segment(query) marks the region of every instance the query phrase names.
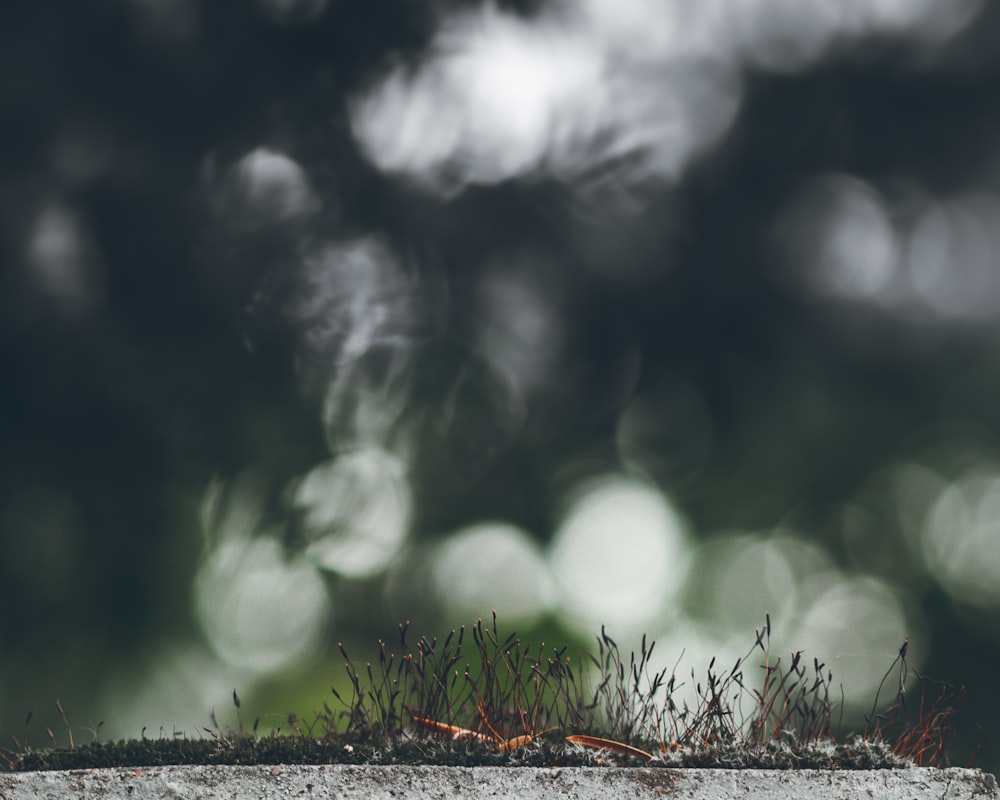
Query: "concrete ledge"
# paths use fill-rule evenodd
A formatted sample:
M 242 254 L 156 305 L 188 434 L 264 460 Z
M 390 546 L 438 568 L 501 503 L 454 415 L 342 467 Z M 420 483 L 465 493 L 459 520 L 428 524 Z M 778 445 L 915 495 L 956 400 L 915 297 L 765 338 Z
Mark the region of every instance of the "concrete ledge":
M 376 800 L 478 798 L 485 797 L 548 800 L 560 797 L 591 799 L 674 798 L 697 800 L 811 798 L 815 800 L 840 800 L 876 797 L 886 800 L 1000 798 L 995 777 L 970 769 L 829 770 L 733 770 L 597 767 L 585 768 L 445 767 L 423 766 L 282 766 L 178 766 L 0 774 L 0 800 L 91 800 L 158 800 L 162 798 L 242 798 L 260 800 L 313 797 L 340 800 Z

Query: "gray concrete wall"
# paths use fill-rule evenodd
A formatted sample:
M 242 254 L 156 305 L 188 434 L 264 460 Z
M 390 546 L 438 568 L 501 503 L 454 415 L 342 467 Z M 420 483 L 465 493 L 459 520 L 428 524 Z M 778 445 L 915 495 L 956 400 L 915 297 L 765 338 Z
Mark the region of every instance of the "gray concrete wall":
M 996 778 L 974 769 L 920 769 L 857 771 L 800 770 L 796 771 L 733 770 L 595 767 L 591 768 L 472 768 L 388 766 L 175 766 L 162 767 L 0 774 L 0 800 L 159 800 L 163 798 L 243 798 L 255 800 L 277 800 L 285 798 L 328 798 L 332 800 L 373 800 L 515 798 L 519 800 L 588 799 L 681 798 L 688 800 L 752 800 L 878 798 L 882 800 L 964 800 L 968 798 L 1000 798 Z

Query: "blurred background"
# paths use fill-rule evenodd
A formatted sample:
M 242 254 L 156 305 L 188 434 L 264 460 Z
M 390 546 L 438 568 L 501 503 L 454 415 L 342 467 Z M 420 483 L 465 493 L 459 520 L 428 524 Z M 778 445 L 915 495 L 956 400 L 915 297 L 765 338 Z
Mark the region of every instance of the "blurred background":
M 320 708 L 343 671 L 338 640 L 362 662 L 408 618 L 415 633 L 439 633 L 497 610 L 502 629 L 587 648 L 602 625 L 627 649 L 644 631 L 657 640 L 657 655 L 682 674 L 743 654 L 770 611 L 777 653 L 799 649 L 828 663 L 856 720 L 908 634 L 911 667 L 969 690 L 953 760 L 1000 770 L 996 665 L 1000 656 L 1000 5 L 978 0 L 567 0 L 478 3 L 454 0 L 5 0 L 0 28 L 0 731 L 40 743 L 59 698 L 77 732 L 103 721 L 102 738 L 200 730 L 214 706 L 228 722 L 234 686 L 251 715 Z

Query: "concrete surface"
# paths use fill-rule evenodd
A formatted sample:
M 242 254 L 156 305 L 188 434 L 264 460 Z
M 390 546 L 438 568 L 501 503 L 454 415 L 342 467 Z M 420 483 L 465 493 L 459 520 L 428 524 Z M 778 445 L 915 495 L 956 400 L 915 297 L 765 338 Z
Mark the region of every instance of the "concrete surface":
M 797 771 L 639 768 L 530 768 L 492 767 L 332 766 L 182 766 L 0 774 L 0 800 L 151 800 L 163 798 L 245 798 L 255 800 L 275 800 L 286 798 L 328 798 L 332 800 L 400 800 L 412 798 L 517 798 L 521 800 L 551 800 L 558 797 L 587 799 L 676 798 L 695 800 L 811 798 L 815 800 L 878 798 L 885 800 L 1000 798 L 996 779 L 975 769 L 917 769 L 862 771 L 801 770 Z

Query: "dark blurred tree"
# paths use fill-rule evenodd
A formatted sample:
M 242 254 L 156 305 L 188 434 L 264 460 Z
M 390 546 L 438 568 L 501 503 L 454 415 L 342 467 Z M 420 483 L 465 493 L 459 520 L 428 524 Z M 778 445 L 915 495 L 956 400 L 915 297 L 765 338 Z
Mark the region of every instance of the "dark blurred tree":
M 740 115 L 727 138 L 675 187 L 653 186 L 623 230 L 617 254 L 641 280 L 620 281 L 589 268 L 593 253 L 570 234 L 580 212 L 572 193 L 555 179 L 513 180 L 441 198 L 378 171 L 360 154 L 348 121 L 348 101 L 391 63 L 416 63 L 443 13 L 459 3 L 299 3 L 301 18 L 270 13 L 268 3 L 44 0 L 6 3 L 0 14 L 0 359 L 0 608 L 0 685 L 32 685 L 44 700 L 65 680 L 86 695 L 107 651 L 135 657 L 155 637 L 189 630 L 188 579 L 197 555 L 196 507 L 207 480 L 254 465 L 280 515 L 288 480 L 327 456 L 321 394 L 302 387 L 296 369 L 305 347 L 289 307 L 303 286 L 295 267 L 301 242 L 372 232 L 408 255 L 425 312 L 417 324 L 414 396 L 427 433 L 414 469 L 419 537 L 489 516 L 505 516 L 541 533 L 551 523 L 552 476 L 570 462 L 608 463 L 620 407 L 660 369 L 681 376 L 698 390 L 713 421 L 713 448 L 677 494 L 699 531 L 772 526 L 789 515 L 846 561 L 844 544 L 829 518 L 889 458 L 915 456 L 937 442 L 947 421 L 962 420 L 989 451 L 1000 449 L 1000 377 L 994 328 L 909 326 L 875 310 L 812 299 L 779 275 L 773 233 L 779 211 L 807 175 L 845 170 L 879 183 L 905 178 L 945 193 L 962 187 L 984 170 L 997 171 L 1000 12 L 993 5 L 933 63 L 921 63 L 894 41 L 869 42 L 799 74 L 748 73 Z M 567 322 L 567 356 L 518 425 L 471 350 L 473 295 L 489 260 L 542 251 L 555 266 L 546 278 Z M 997 709 L 988 687 L 998 639 L 978 637 L 964 612 L 931 591 L 922 600 L 936 637 L 927 672 L 970 686 L 974 707 Z M 305 168 L 316 204 L 310 212 L 274 220 L 230 191 L 234 163 L 261 146 L 285 153 Z M 46 206 L 57 224 L 84 223 L 78 287 L 69 293 L 38 279 L 26 236 Z M 435 418 L 434 408 L 458 391 L 464 416 Z

